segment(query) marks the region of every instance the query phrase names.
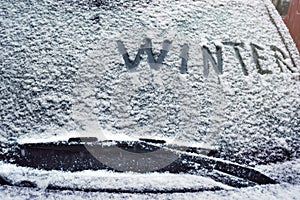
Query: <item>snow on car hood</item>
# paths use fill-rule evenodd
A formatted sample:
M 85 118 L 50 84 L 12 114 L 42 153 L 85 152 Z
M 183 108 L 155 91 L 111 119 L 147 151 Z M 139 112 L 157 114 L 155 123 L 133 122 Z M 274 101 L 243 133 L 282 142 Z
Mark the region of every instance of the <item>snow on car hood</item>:
M 210 178 L 196 175 L 180 174 L 181 175 L 166 173 L 149 173 L 145 174 L 135 173 L 121 173 L 109 172 L 105 170 L 92 171 L 88 170 L 80 172 L 45 171 L 41 170 L 32 170 L 31 168 L 21 167 L 16 167 L 15 165 L 7 164 L 2 164 L 0 168 L 1 174 L 3 176 L 10 180 L 15 181 L 12 183 L 17 183 L 18 181 L 29 180 L 36 184 L 38 189 L 45 189 L 52 185 L 63 187 L 68 187 L 80 189 L 92 190 L 108 192 L 115 189 L 115 192 L 122 191 L 141 192 L 146 191 L 159 192 L 174 191 L 178 190 L 183 191 L 202 191 L 226 189 L 232 189 L 232 187 L 226 185 L 215 181 Z
M 5 164 L 1 166 L 1 175 L 7 175 L 9 179 L 14 179 L 24 180 L 29 179 L 37 183 L 38 188 L 23 188 L 19 187 L 0 186 L 0 195 L 2 199 L 9 198 L 19 199 L 30 198 L 42 199 L 52 197 L 52 198 L 67 199 L 71 198 L 80 199 L 106 199 L 110 198 L 119 199 L 125 198 L 136 199 L 190 199 L 194 198 L 199 199 L 254 199 L 298 199 L 300 186 L 297 184 L 292 184 L 284 183 L 272 185 L 267 185 L 243 188 L 237 188 L 233 189 L 205 178 L 196 176 L 179 174 L 181 175 L 164 174 L 152 173 L 144 175 L 132 173 L 116 174 L 103 171 L 94 172 L 88 171 L 76 173 L 74 174 L 54 171 L 50 172 L 41 171 L 24 168 L 17 168 L 14 166 Z M 163 189 L 167 190 L 171 188 L 179 188 L 191 189 L 204 188 L 209 189 L 217 186 L 226 190 L 209 191 L 199 192 L 173 193 L 144 194 L 138 193 L 121 193 L 99 192 L 67 191 L 55 191 L 43 190 L 50 184 L 55 183 L 65 185 L 68 181 L 73 185 L 84 188 L 90 184 L 96 187 L 102 187 L 108 189 L 114 187 L 120 189 L 134 189 L 141 190 L 145 188 L 159 189 Z M 280 164 L 275 165 L 259 166 L 264 172 L 268 171 L 275 176 L 282 176 L 283 179 L 288 179 L 293 175 L 299 184 L 299 174 L 296 173 L 299 167 L 299 158 L 297 161 L 287 162 L 284 165 Z M 57 176 L 52 176 L 54 174 Z
M 136 1 L 121 3 L 108 1 L 103 5 L 94 1 L 63 1 L 47 0 L 35 1 L 3 2 L 1 8 L 1 33 L 0 106 L 0 127 L 1 139 L 30 140 L 76 135 L 83 136 L 92 135 L 106 140 L 110 135 L 123 135 L 127 137 L 141 137 L 165 139 L 170 142 L 202 143 L 215 146 L 223 152 L 225 157 L 231 155 L 241 155 L 245 162 L 258 162 L 279 160 L 285 157 L 294 157 L 299 155 L 300 105 L 299 57 L 290 38 L 284 35 L 287 31 L 268 2 L 257 0 L 249 2 L 244 0 L 192 1 L 149 1 L 141 3 Z

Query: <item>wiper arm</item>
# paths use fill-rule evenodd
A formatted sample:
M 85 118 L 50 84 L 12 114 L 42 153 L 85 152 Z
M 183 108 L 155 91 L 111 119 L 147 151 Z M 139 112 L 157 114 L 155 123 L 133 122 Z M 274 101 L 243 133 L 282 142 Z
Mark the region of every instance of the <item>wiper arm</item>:
M 258 184 L 274 184 L 274 180 L 259 172 L 252 168 L 226 161 L 201 155 L 187 152 L 189 148 L 185 148 L 172 145 L 165 145 L 163 141 L 146 140 L 138 141 L 109 141 L 99 142 L 92 139 L 82 138 L 78 139 L 70 139 L 69 141 L 46 143 L 18 144 L 17 143 L 7 144 L 1 144 L 2 150 L 0 158 L 5 162 L 33 168 L 48 170 L 80 171 L 85 170 L 110 170 L 118 172 L 129 171 L 135 167 L 134 164 L 147 165 L 142 162 L 132 162 L 135 157 L 124 158 L 124 155 L 120 155 L 119 148 L 124 152 L 133 153 L 133 156 L 141 155 L 146 156 L 152 152 L 152 158 L 156 162 L 165 162 L 166 158 L 174 156 L 176 159 L 167 165 L 150 171 L 177 173 L 185 173 L 196 174 L 209 177 L 217 181 L 236 187 L 241 187 L 252 186 Z M 90 152 L 94 150 L 105 152 L 106 159 L 98 159 Z M 125 160 L 126 170 L 120 170 L 114 167 Z M 193 150 L 201 150 L 200 148 Z
M 218 152 L 214 149 L 205 148 L 201 147 L 196 147 L 188 146 L 173 144 L 166 144 L 168 143 L 164 140 L 155 139 L 145 138 L 139 138 L 139 141 L 147 143 L 154 146 L 159 145 L 159 147 L 165 147 L 174 150 L 184 151 L 186 152 L 200 154 L 210 156 L 216 153 Z M 75 138 L 70 138 L 68 141 L 68 143 L 76 143 L 85 142 L 83 143 L 90 142 L 98 142 L 98 139 L 95 137 L 77 137 Z M 101 141 L 104 142 L 114 142 L 111 140 L 107 140 L 105 141 Z
M 216 154 L 218 150 L 206 148 L 200 147 L 187 146 L 174 144 L 166 144 L 166 141 L 164 140 L 151 139 L 145 138 L 139 138 L 140 141 L 146 142 L 153 145 L 160 144 L 164 147 L 174 150 L 182 151 L 186 152 L 193 153 L 210 156 Z

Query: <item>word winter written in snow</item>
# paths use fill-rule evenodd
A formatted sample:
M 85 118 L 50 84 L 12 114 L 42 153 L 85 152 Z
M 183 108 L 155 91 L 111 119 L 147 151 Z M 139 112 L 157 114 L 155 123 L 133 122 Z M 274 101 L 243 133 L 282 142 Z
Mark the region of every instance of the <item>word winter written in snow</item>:
M 123 42 L 120 40 L 117 41 L 118 49 L 124 60 L 126 66 L 129 71 L 138 67 L 142 59 L 141 55 L 146 54 L 148 63 L 152 69 L 158 70 L 164 61 L 169 51 L 172 41 L 168 40 L 163 40 L 162 47 L 158 56 L 155 56 L 153 52 L 151 39 L 146 38 L 142 41 L 144 42 L 139 48 L 134 60 L 131 60 Z M 214 56 L 211 50 L 206 46 L 202 46 L 203 66 L 203 73 L 206 78 L 209 74 L 209 68 L 210 64 L 218 75 L 223 73 L 223 48 L 219 45 L 215 45 L 216 51 Z M 259 51 L 265 50 L 257 44 L 250 43 L 253 61 L 256 67 L 258 73 L 263 74 L 261 75 L 274 73 L 270 70 L 262 68 L 261 61 L 265 59 L 264 57 L 259 55 Z M 273 55 L 280 70 L 280 72 L 284 72 L 284 67 L 292 73 L 296 72 L 284 61 L 287 57 L 283 51 L 274 45 L 270 45 L 270 49 L 274 53 Z M 239 62 L 241 67 L 241 71 L 245 76 L 249 76 L 249 72 L 245 63 L 242 57 L 240 49 L 245 45 L 244 43 L 226 42 L 222 42 L 223 46 L 228 46 L 233 48 L 235 55 Z M 179 68 L 181 74 L 186 74 L 188 70 L 189 45 L 187 44 L 182 45 L 179 57 L 181 60 L 181 64 Z

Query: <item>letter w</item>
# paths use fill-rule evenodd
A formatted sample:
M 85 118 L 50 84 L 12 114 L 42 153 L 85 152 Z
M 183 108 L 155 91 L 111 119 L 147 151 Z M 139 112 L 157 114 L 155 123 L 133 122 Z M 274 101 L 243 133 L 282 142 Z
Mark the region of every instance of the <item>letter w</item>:
M 164 40 L 162 45 L 162 49 L 160 50 L 160 54 L 156 60 L 154 57 L 154 56 L 152 48 L 152 44 L 151 39 L 147 38 L 145 38 L 144 41 L 144 50 L 147 55 L 148 61 L 148 63 L 152 69 L 159 70 L 160 67 L 165 58 L 166 57 L 169 50 L 170 46 L 172 42 L 168 40 Z
M 119 40 L 117 41 L 118 49 L 124 60 L 126 66 L 128 70 L 134 69 L 137 68 L 140 63 L 141 59 L 141 55 L 144 53 L 143 47 L 142 47 L 139 49 L 137 54 L 134 60 L 135 61 L 130 60 L 128 52 L 127 52 L 125 47 L 122 41 Z
M 145 37 L 144 41 L 144 45 L 141 45 L 140 49 L 139 49 L 135 58 L 133 61 L 129 58 L 129 55 L 122 41 L 119 40 L 117 41 L 118 49 L 124 60 L 127 69 L 134 69 L 138 67 L 142 58 L 141 55 L 145 53 L 147 54 L 147 59 L 148 63 L 152 69 L 158 70 L 160 66 L 164 60 L 167 55 L 168 52 L 171 44 L 171 41 L 167 40 L 164 41 L 162 45 L 162 50 L 161 48 L 160 53 L 157 58 L 157 59 L 154 58 L 154 54 L 152 48 L 152 44 L 151 39 Z

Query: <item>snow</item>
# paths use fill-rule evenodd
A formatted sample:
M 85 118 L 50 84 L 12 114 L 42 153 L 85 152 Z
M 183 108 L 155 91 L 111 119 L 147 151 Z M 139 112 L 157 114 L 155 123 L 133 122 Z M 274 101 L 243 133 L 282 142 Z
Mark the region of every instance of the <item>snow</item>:
M 299 159 L 300 129 L 300 62 L 299 55 L 278 13 L 274 13 L 274 6 L 268 0 L 234 0 L 170 1 L 148 1 L 137 3 L 137 1 L 105 1 L 105 6 L 96 6 L 95 1 L 85 0 L 64 1 L 48 0 L 17 1 L 13 2 L 4 0 L 1 4 L 0 13 L 1 18 L 0 27 L 0 141 L 16 140 L 21 143 L 55 141 L 66 140 L 71 137 L 88 136 L 95 136 L 101 140 L 136 140 L 140 138 L 164 139 L 171 144 L 186 144 L 194 146 L 211 147 L 219 149 L 221 158 L 235 162 L 256 165 L 267 164 L 284 171 L 285 165 L 283 161 L 295 162 Z M 249 199 L 266 198 L 298 198 L 299 194 L 299 183 L 294 181 L 298 177 L 299 165 L 292 165 L 291 180 L 284 184 L 215 192 L 207 192 L 184 195 L 180 194 L 173 194 L 169 197 L 180 198 L 239 199 L 239 195 Z M 159 55 L 163 40 L 171 40 L 172 44 L 164 61 L 159 70 L 151 69 L 146 55 L 142 55 L 142 61 L 135 70 L 127 70 L 123 59 L 118 50 L 117 41 L 122 40 L 132 60 L 146 37 L 151 39 L 154 53 Z M 164 181 L 177 179 L 185 185 L 212 181 L 203 178 L 186 175 L 175 177 L 169 174 L 151 175 L 125 174 L 124 181 L 135 182 L 131 178 L 142 179 L 141 184 L 168 185 Z M 108 198 L 117 197 L 147 198 L 138 194 L 89 194 L 74 192 L 59 193 L 27 189 L 19 189 L 19 198 L 52 196 L 58 199 L 66 194 L 79 199 L 87 196 L 93 198 L 98 195 Z M 217 61 L 216 46 L 223 47 L 223 73 L 218 75 L 210 64 L 208 77 L 204 77 L 203 55 L 202 48 L 203 44 L 209 48 Z M 183 44 L 188 44 L 188 74 L 180 74 Z M 69 181 L 74 181 L 72 176 L 87 176 L 86 181 L 94 181 L 88 172 L 74 175 L 61 172 L 51 172 L 58 176 L 64 177 Z M 257 50 L 260 67 L 264 70 L 271 70 L 274 74 L 260 74 L 253 54 Z M 13 188 L 1 187 L 3 198 L 13 198 Z M 241 63 L 237 56 L 237 48 L 249 73 L 248 77 L 243 74 Z M 2 173 L 11 174 L 15 167 L 1 164 Z M 44 178 L 48 181 L 48 172 L 36 172 L 45 175 L 31 175 L 30 178 Z M 116 177 L 101 183 L 103 187 L 108 186 Z M 275 169 L 272 175 L 280 180 L 284 180 Z M 276 54 L 281 59 L 282 73 L 276 58 Z M 97 177 L 106 176 L 108 172 L 97 172 Z M 32 170 L 22 169 L 25 177 Z M 282 52 L 271 50 L 274 45 Z M 226 43 L 241 43 L 235 47 Z M 277 162 L 279 166 L 270 165 Z M 155 194 L 149 197 L 158 198 Z M 169 198 L 166 194 L 161 198 Z
M 155 198 L 164 199 L 189 199 L 193 198 L 224 199 L 259 199 L 263 198 L 274 199 L 297 199 L 300 193 L 299 180 L 299 158 L 298 160 L 282 163 L 258 166 L 257 169 L 266 173 L 276 180 L 281 182 L 281 184 L 258 186 L 245 188 L 235 189 L 219 183 L 207 178 L 195 175 L 160 173 L 150 173 L 146 174 L 130 173 L 116 173 L 105 171 L 85 171 L 72 173 L 70 172 L 37 170 L 24 167 L 17 167 L 14 165 L 2 163 L 0 168 L 1 174 L 16 183 L 22 180 L 29 180 L 37 184 L 37 188 L 34 189 L 5 186 L 0 186 L 0 199 L 9 198 L 23 199 L 31 195 L 36 199 L 48 197 L 49 198 L 73 198 L 77 199 L 90 198 L 112 198 L 151 199 Z M 130 189 L 138 191 L 145 189 L 164 191 L 172 189 L 180 189 L 184 188 L 191 189 L 220 187 L 224 190 L 213 191 L 209 191 L 165 194 L 161 191 L 156 194 L 124 193 L 119 194 L 106 192 L 92 192 L 58 191 L 44 190 L 50 184 L 84 189 L 85 188 L 117 189 L 122 190 Z
M 160 194 L 119 193 L 107 193 L 103 192 L 99 193 L 95 192 L 86 193 L 88 192 L 70 191 L 64 191 L 60 192 L 56 191 L 47 191 L 28 188 L 18 188 L 6 186 L 0 186 L 0 197 L 3 199 L 24 199 L 28 198 L 33 199 L 64 199 L 68 198 L 77 199 L 140 199 L 210 199 L 214 200 L 225 199 L 233 199 L 237 200 L 244 199 L 249 199 L 253 200 L 262 199 L 268 199 L 272 200 L 283 199 L 298 199 L 299 195 L 300 187 L 299 185 L 285 184 L 277 185 L 258 186 L 256 187 L 220 191 L 212 192 L 211 191 L 191 193 L 182 193 Z
M 231 187 L 217 182 L 209 178 L 193 175 L 180 174 L 180 175 L 165 173 L 149 173 L 145 174 L 133 173 L 116 173 L 105 171 L 93 171 L 71 172 L 53 171 L 35 170 L 29 169 L 31 168 L 20 167 L 10 164 L 1 164 L 1 175 L 11 180 L 14 180 L 16 184 L 17 181 L 26 180 L 32 181 L 37 184 L 37 188 L 45 190 L 47 186 L 53 184 L 64 187 L 64 186 L 68 187 L 94 189 L 105 189 L 134 190 L 141 191 L 145 189 L 152 190 L 157 190 L 161 191 L 175 189 L 203 189 L 201 188 L 210 189 L 216 187 L 224 189 L 231 189 Z

